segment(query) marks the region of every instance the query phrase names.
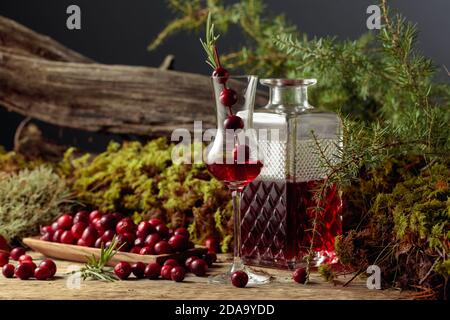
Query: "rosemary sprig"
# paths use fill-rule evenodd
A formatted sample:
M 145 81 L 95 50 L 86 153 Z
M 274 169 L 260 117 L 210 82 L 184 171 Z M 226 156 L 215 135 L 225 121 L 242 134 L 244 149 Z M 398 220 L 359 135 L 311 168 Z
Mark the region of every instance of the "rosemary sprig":
M 214 23 L 211 22 L 211 11 L 208 14 L 207 20 L 205 37 L 206 41 L 203 41 L 200 37 L 200 41 L 204 49 L 207 54 L 207 58 L 206 62 L 214 69 L 215 69 L 221 66 L 218 57 L 217 49 L 215 44 L 220 35 L 215 35 L 214 28 Z
M 117 246 L 119 245 L 118 241 L 116 237 L 114 237 L 111 242 L 110 246 L 106 249 L 102 243 L 100 255 L 98 259 L 93 255 L 89 257 L 87 262 L 84 267 L 77 271 L 81 273 L 81 277 L 84 281 L 89 278 L 91 279 L 112 282 L 118 280 L 110 267 L 106 267 L 107 263 L 111 260 L 124 244 Z

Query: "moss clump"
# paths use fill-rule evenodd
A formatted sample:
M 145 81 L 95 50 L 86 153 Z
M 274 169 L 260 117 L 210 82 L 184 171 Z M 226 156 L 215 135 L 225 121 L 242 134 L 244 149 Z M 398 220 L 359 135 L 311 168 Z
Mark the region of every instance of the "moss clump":
M 28 159 L 19 153 L 12 151 L 8 152 L 0 145 L 0 172 L 8 174 L 15 173 L 23 169 L 32 169 L 37 167 L 43 164 L 43 161 L 36 159 L 32 160 Z
M 26 169 L 14 174 L 4 175 L 0 176 L 0 234 L 9 241 L 19 240 L 26 236 L 35 235 L 39 230 L 39 226 L 51 222 L 59 214 L 61 206 L 68 203 L 69 197 L 69 193 L 63 180 L 48 167 L 40 167 L 33 170 Z

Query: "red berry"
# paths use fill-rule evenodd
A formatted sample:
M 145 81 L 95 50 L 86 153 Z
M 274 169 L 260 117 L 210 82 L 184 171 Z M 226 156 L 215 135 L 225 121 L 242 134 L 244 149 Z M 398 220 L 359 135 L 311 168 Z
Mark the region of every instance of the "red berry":
M 212 74 L 212 77 L 217 78 L 218 82 L 222 84 L 226 83 L 229 77 L 229 72 L 225 69 L 221 67 L 219 67 L 215 69 Z
M 130 233 L 134 233 L 135 231 L 135 225 L 133 221 L 129 218 L 125 218 L 123 219 L 117 223 L 116 228 L 116 233 L 119 234 Z
M 179 266 L 174 266 L 171 270 L 171 279 L 176 282 L 180 282 L 184 280 L 185 276 L 185 270 L 183 267 Z
M 65 214 L 61 216 L 57 219 L 58 227 L 58 229 L 67 230 L 69 230 L 71 227 L 73 223 L 73 218 L 72 216 L 68 214 Z
M 165 265 L 178 266 L 179 264 L 177 260 L 173 259 L 169 259 L 165 261 L 163 265 Z
M 145 239 L 143 238 L 138 238 L 140 237 L 136 238 L 134 242 L 134 246 L 144 247 L 145 245 Z
M 76 222 L 78 223 L 74 223 L 74 224 L 70 230 L 71 232 L 72 230 L 72 234 L 75 239 L 80 239 L 83 234 L 84 229 L 88 228 L 87 227 L 87 223 L 85 222 Z
M 139 279 L 144 278 L 145 274 L 146 264 L 142 262 L 136 262 L 138 263 L 134 263 L 131 267 L 131 270 L 134 276 Z
M 220 96 L 220 102 L 225 106 L 230 107 L 237 103 L 237 96 L 236 92 L 232 89 L 228 88 L 225 88 L 221 91 Z
M 158 233 L 155 233 L 148 235 L 145 240 L 145 245 L 153 248 L 161 239 L 160 235 Z
M 195 260 L 199 259 L 199 257 L 195 256 L 191 256 L 187 258 L 185 262 L 185 266 L 187 270 L 190 270 L 191 266 L 191 263 Z
M 31 266 L 32 270 L 33 274 L 34 272 L 34 271 L 37 267 L 37 266 L 34 262 L 29 260 L 26 260 L 21 263 L 22 264 L 29 264 Z
M 0 250 L 9 252 L 10 251 L 10 247 L 9 247 L 8 243 L 4 237 L 0 235 Z
M 219 248 L 217 240 L 213 237 L 208 237 L 205 242 L 205 246 L 206 246 L 209 252 L 218 252 L 218 248 Z
M 59 229 L 58 224 L 58 222 L 56 221 L 52 223 L 51 227 L 54 232 L 58 230 Z
M 58 242 L 58 244 L 61 240 L 61 237 L 64 231 L 65 230 L 60 229 L 56 230 L 53 234 L 52 241 L 54 242 Z
M 179 235 L 175 235 L 171 237 L 168 242 L 170 246 L 175 250 L 173 251 L 183 251 L 187 249 L 188 240 L 186 237 Z
M 143 247 L 138 246 L 134 246 L 134 248 L 133 246 L 129 252 L 135 254 L 140 254 L 140 250 L 141 251 Z
M 117 237 L 117 239 L 118 245 L 122 247 L 118 250 L 123 252 L 125 251 L 129 251 L 133 245 L 135 240 L 135 238 L 134 233 L 124 232 L 126 233 L 120 234 Z
M 40 234 L 43 235 L 50 232 L 53 233 L 54 230 L 53 230 L 52 226 L 47 226 L 49 225 L 45 226 L 44 226 L 40 228 Z
M 105 231 L 101 237 L 103 241 L 108 242 L 106 241 L 111 241 L 113 238 L 115 234 L 115 231 L 113 230 L 108 230 L 106 231 Z
M 245 162 L 249 160 L 250 156 L 250 149 L 248 145 L 237 145 L 233 150 L 233 155 L 234 161 L 242 162 L 245 161 Z
M 48 232 L 44 234 L 40 237 L 40 240 L 45 241 L 52 242 L 53 240 L 53 232 Z
M 114 271 L 117 276 L 122 280 L 124 280 L 128 278 L 132 271 L 131 266 L 128 262 L 122 262 L 124 261 L 120 262 L 114 267 Z
M 21 247 L 16 247 L 11 250 L 10 255 L 11 259 L 18 261 L 20 257 L 26 253 L 25 249 Z
M 137 227 L 136 236 L 140 238 L 144 238 L 144 239 L 150 234 L 155 232 L 156 231 L 154 226 L 152 225 L 147 221 L 141 221 Z
M 195 248 L 195 244 L 191 241 L 188 241 L 187 249 L 188 247 L 188 249 L 192 249 Z
M 161 277 L 164 279 L 170 280 L 171 278 L 171 271 L 173 267 L 174 266 L 169 265 L 165 265 L 161 267 Z
M 94 245 L 96 240 L 98 237 L 98 233 L 95 227 L 91 225 L 89 225 L 83 232 L 81 239 L 83 240 L 86 245 L 90 247 Z
M 30 278 L 33 274 L 34 271 L 32 266 L 31 263 L 23 263 L 25 264 L 20 264 L 15 268 L 15 272 L 14 273 L 16 277 L 22 280 L 26 280 Z
M 100 236 L 104 234 L 106 230 L 104 228 L 101 222 L 101 219 L 96 219 L 90 224 L 94 226 L 97 232 L 97 235 Z
M 152 226 L 156 228 L 156 226 L 163 223 L 160 219 L 156 218 L 153 218 L 148 221 Z
M 0 251 L 0 267 L 2 267 L 7 264 L 9 263 L 9 253 L 2 251 Z
M 144 274 L 145 277 L 151 279 L 158 279 L 161 274 L 161 266 L 157 263 L 151 263 L 146 266 Z
M 292 276 L 295 282 L 303 284 L 305 283 L 307 279 L 307 275 L 306 270 L 305 268 L 298 268 L 293 272 L 293 276 Z
M 203 276 L 206 274 L 208 267 L 206 262 L 202 259 L 197 259 L 191 262 L 190 267 L 191 272 L 195 274 L 197 276 Z
M 56 265 L 53 260 L 49 259 L 44 259 L 39 265 L 39 267 L 45 267 L 49 269 L 50 273 L 50 277 L 53 277 L 56 273 L 57 269 Z
M 89 215 L 89 220 L 92 224 L 93 223 L 95 219 L 100 219 L 102 217 L 102 213 L 100 211 L 96 210 L 92 211 Z
M 103 244 L 103 248 L 105 245 L 105 243 L 108 241 L 106 241 L 102 239 L 104 238 L 100 237 L 98 238 L 97 238 L 94 244 L 94 247 L 97 248 L 101 248 Z
M 162 238 L 166 238 L 169 234 L 169 230 L 165 224 L 160 224 L 156 226 L 156 230 Z
M 73 244 L 75 240 L 74 236 L 72 234 L 71 230 L 66 230 L 62 233 L 61 238 L 61 243 L 66 244 Z
M 77 242 L 77 244 L 78 246 L 89 247 L 88 243 L 82 239 L 78 239 Z
M 85 211 L 80 211 L 76 213 L 73 220 L 73 224 L 75 224 L 81 222 L 88 224 L 90 222 L 89 219 L 89 212 Z
M 19 263 L 25 263 L 23 262 L 28 261 L 32 262 L 33 260 L 31 256 L 26 254 L 21 256 L 20 256 L 18 260 Z
M 49 278 L 51 278 L 51 273 L 48 267 L 42 266 L 37 268 L 34 271 L 34 277 L 38 280 L 46 280 Z
M 14 265 L 10 264 L 5 264 L 2 268 L 2 274 L 7 278 L 11 278 L 13 277 L 15 272 L 15 268 Z
M 163 240 L 160 240 L 154 247 L 154 251 L 156 255 L 163 254 L 167 254 L 172 252 L 172 248 L 167 241 Z
M 140 251 L 139 254 L 142 255 L 153 255 L 154 253 L 153 248 L 148 246 L 145 246 L 147 247 L 143 247 Z
M 113 214 L 106 214 L 101 217 L 98 223 L 104 231 L 105 230 L 112 230 L 114 229 L 116 225 L 118 220 L 116 218 Z
M 205 254 L 202 257 L 205 261 L 207 263 L 208 267 L 211 267 L 215 261 L 216 261 L 217 257 L 215 253 L 209 253 L 209 252 Z
M 226 129 L 230 129 L 234 130 L 243 129 L 244 127 L 244 123 L 242 119 L 238 116 L 234 115 L 231 115 L 227 117 L 224 122 L 224 128 Z
M 178 228 L 174 231 L 174 235 L 179 235 L 183 236 L 187 238 L 189 238 L 189 233 L 187 229 L 185 228 Z
M 236 271 L 232 273 L 231 277 L 231 281 L 233 285 L 237 287 L 242 288 L 246 286 L 248 282 L 248 274 L 243 271 Z

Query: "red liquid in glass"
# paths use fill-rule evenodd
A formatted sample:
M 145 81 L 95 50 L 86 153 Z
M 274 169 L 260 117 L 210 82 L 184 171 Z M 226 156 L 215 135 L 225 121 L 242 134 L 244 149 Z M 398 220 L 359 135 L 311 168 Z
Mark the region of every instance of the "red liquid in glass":
M 313 181 L 296 183 L 286 182 L 278 182 L 256 181 L 246 187 L 241 204 L 242 216 L 241 230 L 242 244 L 242 255 L 245 262 L 254 265 L 277 267 L 295 267 L 295 263 L 300 263 L 310 247 L 312 232 L 312 220 L 314 219 L 316 203 L 314 199 L 315 190 L 320 187 L 323 181 Z M 325 210 L 319 213 L 317 228 L 318 234 L 315 235 L 313 247 L 316 263 L 335 262 L 334 243 L 336 235 L 342 234 L 341 210 L 342 202 L 337 188 L 333 186 L 326 193 L 320 206 Z
M 263 166 L 262 162 L 258 161 L 254 162 L 237 163 L 237 162 L 231 164 L 223 163 L 218 163 L 208 164 L 207 167 L 211 174 L 216 178 L 226 184 L 233 183 L 237 184 L 240 186 L 245 186 L 251 182 L 259 175 L 261 170 Z

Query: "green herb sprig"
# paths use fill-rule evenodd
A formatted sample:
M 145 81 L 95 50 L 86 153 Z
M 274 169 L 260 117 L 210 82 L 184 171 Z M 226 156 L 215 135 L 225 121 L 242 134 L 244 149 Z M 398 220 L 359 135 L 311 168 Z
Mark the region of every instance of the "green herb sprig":
M 214 28 L 214 24 L 211 20 L 211 11 L 208 14 L 207 20 L 205 37 L 206 41 L 203 41 L 200 37 L 200 41 L 204 49 L 207 54 L 207 58 L 206 63 L 210 65 L 214 69 L 215 69 L 221 66 L 216 46 L 216 42 L 221 35 L 215 35 Z

